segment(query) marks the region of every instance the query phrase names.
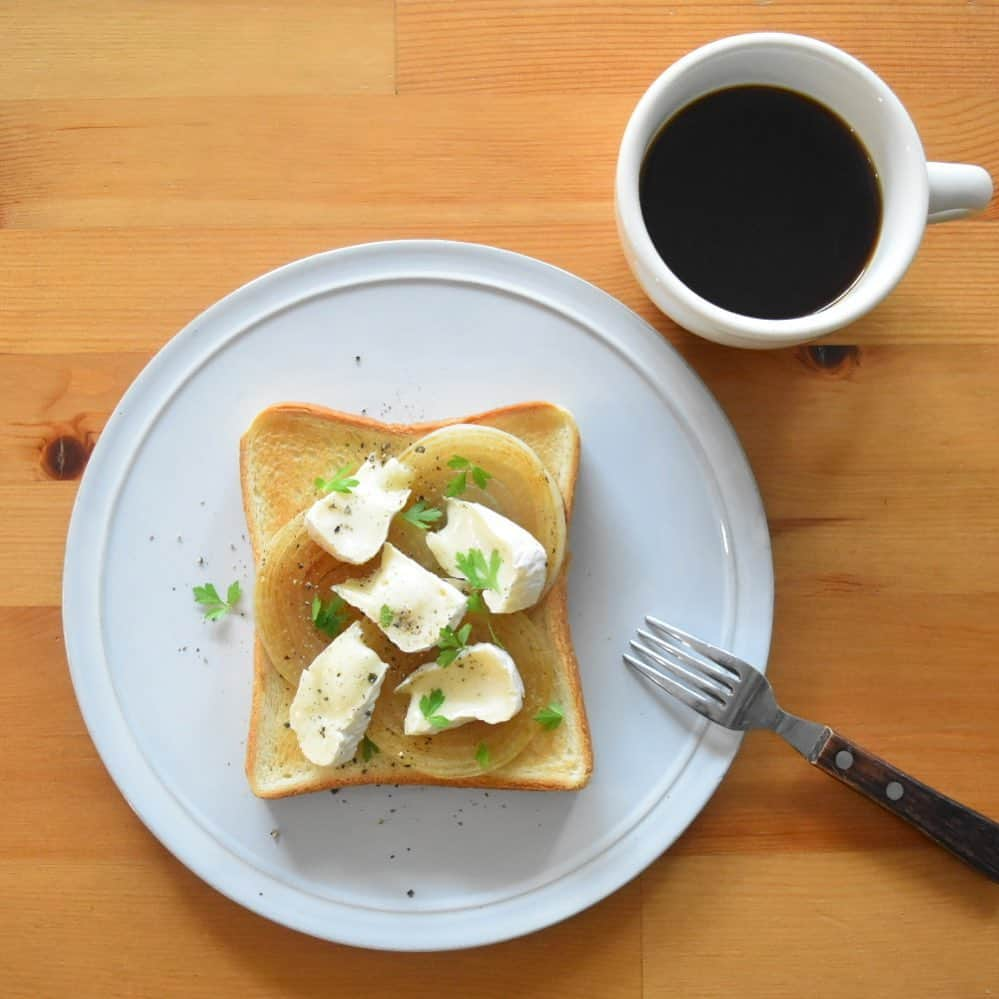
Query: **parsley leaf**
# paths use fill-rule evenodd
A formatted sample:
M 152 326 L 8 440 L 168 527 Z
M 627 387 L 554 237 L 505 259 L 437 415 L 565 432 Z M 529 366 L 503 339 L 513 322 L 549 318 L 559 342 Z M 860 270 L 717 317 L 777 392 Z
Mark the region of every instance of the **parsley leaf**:
M 467 488 L 467 477 L 470 472 L 476 485 L 481 489 L 485 490 L 492 475 L 481 467 L 472 463 L 468 459 L 455 454 L 448 462 L 449 467 L 458 471 L 457 475 L 449 481 L 445 489 L 445 497 L 452 497 L 462 494 Z
M 423 501 L 419 501 L 408 510 L 403 513 L 403 519 L 421 530 L 426 531 L 431 524 L 439 520 L 443 515 L 443 511 L 427 504 Z
M 485 769 L 489 766 L 490 760 L 490 755 L 488 747 L 485 742 L 481 742 L 478 746 L 475 753 L 476 760 L 481 768 Z
M 373 755 L 380 753 L 380 749 L 366 734 L 361 741 L 360 748 L 362 759 L 366 762 L 370 761 Z
M 333 478 L 327 479 L 318 476 L 314 481 L 315 488 L 323 494 L 334 492 L 349 494 L 359 484 L 359 480 L 350 476 L 348 465 L 338 469 Z
M 471 624 L 465 624 L 456 632 L 451 628 L 446 626 L 441 631 L 438 644 L 441 651 L 436 660 L 437 664 L 445 668 L 453 663 L 462 648 L 466 648 L 471 629 Z
M 441 688 L 434 688 L 430 694 L 422 696 L 419 703 L 421 712 L 433 728 L 444 728 L 450 724 L 450 720 L 436 712 L 443 704 L 446 698 Z
M 379 614 L 379 621 L 382 627 L 385 628 L 390 627 L 395 617 L 395 612 L 387 605 L 382 604 Z
M 202 586 L 194 586 L 193 593 L 195 601 L 204 607 L 204 619 L 210 621 L 217 621 L 233 610 L 235 605 L 242 595 L 241 587 L 238 581 L 234 581 L 228 588 L 225 600 L 220 597 L 213 583 L 208 583 Z
M 564 712 L 562 707 L 559 703 L 552 702 L 547 707 L 540 710 L 533 720 L 537 721 L 544 729 L 550 731 L 556 729 L 563 722 Z
M 342 631 L 347 621 L 347 615 L 345 602 L 337 596 L 333 596 L 325 606 L 320 597 L 314 596 L 311 606 L 311 618 L 317 629 L 326 633 L 329 637 L 334 638 Z
M 473 548 L 466 553 L 456 553 L 455 560 L 458 568 L 471 585 L 474 590 L 491 590 L 499 592 L 498 572 L 502 562 L 499 552 L 494 549 L 487 564 L 485 556 L 480 549 Z
M 465 491 L 467 487 L 467 472 L 462 470 L 459 474 L 449 481 L 445 489 L 445 496 L 449 498 L 459 495 Z
M 468 611 L 473 612 L 486 612 L 486 608 L 482 600 L 481 591 L 473 589 L 468 597 L 467 604 Z

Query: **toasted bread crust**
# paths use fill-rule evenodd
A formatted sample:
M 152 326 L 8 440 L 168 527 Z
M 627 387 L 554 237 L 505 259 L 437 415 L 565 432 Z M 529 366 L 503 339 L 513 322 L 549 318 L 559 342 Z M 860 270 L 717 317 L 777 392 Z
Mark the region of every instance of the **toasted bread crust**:
M 272 799 L 317 791 L 376 783 L 412 784 L 523 790 L 572 790 L 586 785 L 592 771 L 592 747 L 568 620 L 566 565 L 549 594 L 530 614 L 545 630 L 557 650 L 560 697 L 566 709 L 566 721 L 553 733 L 544 733 L 545 747 L 531 745 L 523 754 L 504 767 L 474 777 L 444 780 L 396 766 L 393 761 L 329 768 L 315 767 L 301 759 L 275 779 L 275 760 L 281 760 L 280 743 L 290 738 L 277 718 L 287 716 L 287 706 L 294 692 L 271 665 L 259 641 L 255 642 L 253 691 L 246 752 L 246 772 L 252 791 L 259 797 Z M 307 403 L 284 403 L 270 407 L 257 416 L 239 443 L 241 488 L 254 557 L 257 564 L 271 535 L 285 522 L 290 505 L 301 510 L 302 501 L 275 502 L 272 507 L 261 498 L 271 498 L 257 481 L 275 473 L 272 467 L 260 467 L 258 452 L 268 446 L 260 442 L 269 434 L 293 435 L 306 429 L 335 437 L 339 434 L 363 434 L 374 447 L 386 444 L 392 453 L 434 430 L 457 423 L 477 423 L 509 431 L 533 447 L 557 483 L 570 519 L 579 461 L 579 435 L 570 413 L 546 402 L 526 402 L 465 417 L 417 424 L 389 424 Z

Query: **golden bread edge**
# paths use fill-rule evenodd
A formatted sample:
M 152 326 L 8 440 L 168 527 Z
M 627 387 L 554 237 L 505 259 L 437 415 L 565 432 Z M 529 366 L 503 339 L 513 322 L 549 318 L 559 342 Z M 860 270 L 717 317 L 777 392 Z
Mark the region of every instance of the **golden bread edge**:
M 559 579 L 543 600 L 543 612 L 564 671 L 580 735 L 580 769 L 566 780 L 503 777 L 503 769 L 469 778 L 443 780 L 427 775 L 394 771 L 376 779 L 361 772 L 330 774 L 302 780 L 288 787 L 270 788 L 258 783 L 261 747 L 259 740 L 263 725 L 268 680 L 274 671 L 258 639 L 254 644 L 254 676 L 245 762 L 246 776 L 255 795 L 269 800 L 344 787 L 385 783 L 516 790 L 576 790 L 586 785 L 592 773 L 592 743 L 582 695 L 578 663 L 573 648 L 568 620 L 567 591 L 568 558 Z M 250 449 L 256 427 L 271 415 L 298 413 L 337 425 L 401 438 L 403 442 L 413 441 L 439 428 L 460 423 L 495 425 L 510 417 L 529 417 L 532 413 L 558 414 L 572 434 L 568 468 L 548 469 L 559 485 L 566 511 L 567 525 L 571 518 L 580 453 L 578 429 L 570 413 L 551 403 L 534 401 L 520 403 L 464 417 L 414 424 L 388 424 L 369 418 L 307 403 L 282 403 L 269 407 L 258 414 L 240 440 L 240 475 L 242 496 L 255 563 L 259 560 L 266 542 L 253 511 Z

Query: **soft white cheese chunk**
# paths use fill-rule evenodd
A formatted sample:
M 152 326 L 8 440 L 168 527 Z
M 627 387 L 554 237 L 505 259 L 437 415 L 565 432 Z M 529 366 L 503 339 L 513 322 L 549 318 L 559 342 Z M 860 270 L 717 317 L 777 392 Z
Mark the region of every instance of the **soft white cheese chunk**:
M 302 673 L 297 690 L 290 707 L 289 720 L 304 755 L 313 763 L 321 766 L 338 765 L 351 759 L 367 728 L 388 667 L 364 642 L 360 624 L 355 622 L 335 639 Z
M 404 721 L 404 732 L 408 735 L 425 735 L 460 726 L 474 720 L 495 724 L 511 719 L 523 707 L 524 685 L 513 659 L 506 651 L 491 643 L 479 643 L 463 649 L 449 666 L 443 668 L 434 662 L 419 667 L 396 687 L 396 692 L 410 693 L 411 698 Z M 421 704 L 423 697 L 431 698 L 436 689 L 444 696 L 431 715 L 439 720 L 437 726 L 430 721 Z M 428 708 L 433 702 L 428 700 L 423 702 Z M 447 719 L 447 725 L 441 723 L 440 719 Z
M 526 530 L 511 520 L 481 504 L 450 498 L 446 503 L 447 523 L 442 530 L 427 535 L 427 543 L 438 562 L 449 575 L 460 578 L 467 578 L 458 566 L 457 554 L 479 549 L 488 563 L 493 551 L 498 551 L 501 561 L 497 577 L 499 590 L 487 589 L 483 591 L 484 601 L 490 610 L 497 613 L 508 613 L 522 610 L 536 603 L 544 588 L 547 571 L 547 553 L 539 541 Z
M 409 496 L 413 472 L 408 466 L 393 457 L 383 462 L 372 453 L 351 477 L 358 481 L 349 493 L 332 492 L 316 501 L 308 511 L 305 520 L 307 531 L 313 541 L 341 561 L 353 564 L 362 564 L 375 556 L 386 540 L 392 518 L 405 504 Z
M 444 627 L 455 627 L 464 615 L 468 598 L 455 586 L 426 569 L 390 543 L 385 543 L 379 568 L 366 577 L 335 585 L 331 588 L 345 601 L 358 609 L 382 630 L 391 641 L 404 652 L 417 652 L 435 646 Z

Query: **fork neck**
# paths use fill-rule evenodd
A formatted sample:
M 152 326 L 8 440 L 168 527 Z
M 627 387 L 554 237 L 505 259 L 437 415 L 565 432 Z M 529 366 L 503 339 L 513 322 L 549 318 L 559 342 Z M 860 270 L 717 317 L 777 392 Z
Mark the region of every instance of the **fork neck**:
M 805 757 L 810 762 L 814 762 L 821 747 L 832 731 L 827 727 L 801 718 L 778 708 L 772 729 Z

